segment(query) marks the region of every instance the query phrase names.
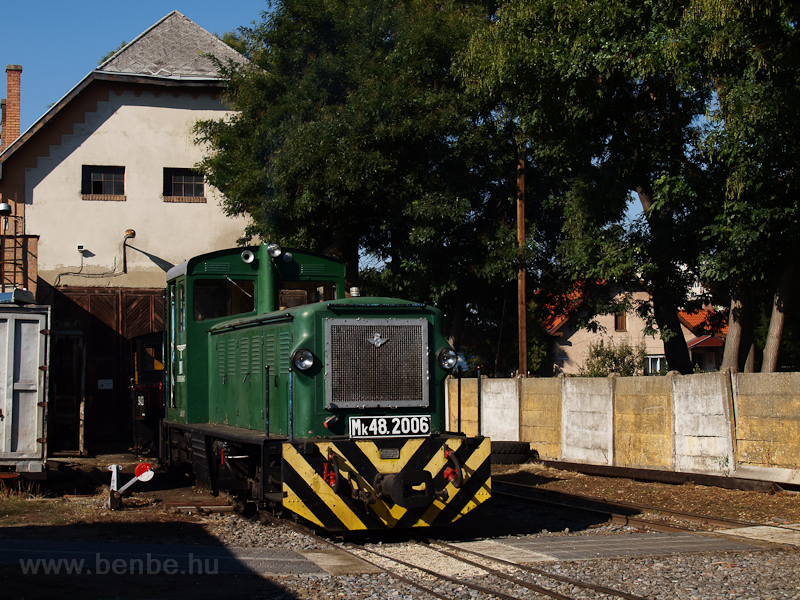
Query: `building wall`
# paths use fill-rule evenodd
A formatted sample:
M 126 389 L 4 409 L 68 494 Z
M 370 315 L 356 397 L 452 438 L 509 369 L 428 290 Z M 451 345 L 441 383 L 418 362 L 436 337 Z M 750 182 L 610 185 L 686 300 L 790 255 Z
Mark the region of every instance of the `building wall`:
M 519 379 L 498 379 L 496 384 L 482 389 L 482 405 L 487 408 L 485 415 L 482 415 L 482 434 L 493 438 L 502 440 L 511 439 L 518 434 L 520 425 L 519 418 Z
M 672 377 L 672 398 L 674 417 L 675 471 L 731 475 L 734 469 L 733 410 L 731 392 L 731 378 L 729 374 L 717 372 L 704 375 L 700 377 Z
M 624 331 L 615 331 L 615 318 L 614 314 L 599 315 L 593 319 L 599 325 L 596 332 L 584 328 L 576 329 L 572 318 L 559 330 L 554 346 L 555 374 L 575 375 L 580 373 L 589 355 L 590 344 L 597 344 L 602 340 L 606 346 L 624 342 L 636 349 L 643 342 L 647 356 L 664 356 L 663 342 L 657 337 L 645 335 L 646 322 L 631 309 L 626 314 L 626 325 Z M 632 303 L 649 300 L 649 296 L 642 291 L 631 295 Z M 682 326 L 682 333 L 687 341 L 696 336 Z
M 164 287 L 166 270 L 192 256 L 235 245 L 246 225 L 245 218 L 226 218 L 220 205 L 220 193 L 206 185 L 206 203 L 163 202 L 163 168 L 168 167 L 192 167 L 201 159 L 205 149 L 193 143 L 192 126 L 198 119 L 219 118 L 225 114 L 218 100 L 209 94 L 198 94 L 127 90 L 110 93 L 98 102 L 96 112 L 87 112 L 84 122 L 76 124 L 71 133 L 62 135 L 60 144 L 51 146 L 48 156 L 39 156 L 35 166 L 26 168 L 26 232 L 39 236 L 39 277 L 51 285 L 131 287 Z M 95 201 L 81 199 L 82 165 L 125 166 L 125 201 Z M 137 234 L 123 248 L 124 234 L 130 228 Z M 77 250 L 78 244 L 85 247 L 83 257 Z
M 470 436 L 478 435 L 478 380 L 462 378 L 460 388 L 458 380 L 449 378 L 446 393 L 448 409 L 448 430 L 454 432 L 462 432 Z
M 602 379 L 576 378 L 566 378 L 563 383 L 562 391 L 561 452 L 564 460 L 584 463 L 614 465 L 613 433 L 613 378 Z

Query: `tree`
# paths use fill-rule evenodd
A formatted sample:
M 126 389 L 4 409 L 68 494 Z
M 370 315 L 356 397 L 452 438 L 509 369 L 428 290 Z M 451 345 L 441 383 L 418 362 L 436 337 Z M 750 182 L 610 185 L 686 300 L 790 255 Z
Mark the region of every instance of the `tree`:
M 197 129 L 198 140 L 212 148 L 201 167 L 209 182 L 225 193 L 224 205 L 229 214 L 248 214 L 254 219 L 250 233 L 285 244 L 305 246 L 346 261 L 349 281 L 357 282 L 359 257 L 367 253 L 383 265 L 367 273 L 363 284 L 371 290 L 419 298 L 442 305 L 452 322 L 451 337 L 457 345 L 476 283 L 504 282 L 512 271 L 513 231 L 510 226 L 513 170 L 505 173 L 503 165 L 512 163 L 515 150 L 505 124 L 480 97 L 465 94 L 451 64 L 489 10 L 482 3 L 338 0 L 321 3 L 308 0 L 277 1 L 263 23 L 240 31 L 237 42 L 252 62 L 246 65 L 220 65 L 228 83 L 225 99 L 236 112 L 227 120 L 199 122 Z
M 553 181 L 549 197 L 564 211 L 563 241 L 559 249 L 562 263 L 573 278 L 586 277 L 628 284 L 643 280 L 652 297 L 651 315 L 664 342 L 669 368 L 690 374 L 692 367 L 677 315 L 678 307 L 688 305 L 688 285 L 696 275 L 702 212 L 696 209 L 708 176 L 703 169 L 703 157 L 697 152 L 698 116 L 704 114 L 712 91 L 700 74 L 693 82 L 680 72 L 689 66 L 672 57 L 666 45 L 684 15 L 681 2 L 647 2 L 640 0 L 567 1 L 539 0 L 508 0 L 488 27 L 476 33 L 463 67 L 472 88 L 503 98 L 502 110 L 509 112 L 525 137 L 536 169 Z M 632 229 L 621 225 L 632 192 L 640 201 L 645 217 Z
M 710 247 L 705 262 L 705 279 L 728 283 L 731 295 L 730 323 L 723 366 L 753 371 L 755 361 L 754 328 L 757 319 L 760 290 L 773 290 L 767 303 L 771 306 L 770 324 L 764 347 L 762 371 L 770 372 L 776 369 L 792 282 L 797 273 L 797 252 L 800 241 L 797 230 L 798 208 L 798 137 L 800 133 L 800 34 L 797 29 L 800 9 L 795 3 L 779 0 L 766 2 L 721 0 L 694 0 L 688 7 L 685 21 L 674 39 L 687 39 L 699 49 L 705 75 L 714 85 L 716 104 L 711 112 L 712 125 L 708 139 L 708 148 L 717 168 L 724 172 L 721 193 L 712 194 L 715 221 L 705 230 Z M 695 37 L 683 35 L 688 29 Z
M 581 374 L 590 377 L 606 377 L 613 373 L 623 376 L 643 375 L 646 363 L 646 348 L 643 342 L 633 348 L 627 341 L 623 341 L 606 345 L 602 339 L 596 343 L 590 343 L 586 365 L 581 370 Z

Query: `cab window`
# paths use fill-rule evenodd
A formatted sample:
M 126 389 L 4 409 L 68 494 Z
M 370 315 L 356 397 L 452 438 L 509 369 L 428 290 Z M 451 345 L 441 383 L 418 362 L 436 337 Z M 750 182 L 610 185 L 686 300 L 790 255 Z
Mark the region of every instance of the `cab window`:
M 254 281 L 244 279 L 233 279 L 227 276 L 223 279 L 199 279 L 194 281 L 193 308 L 194 321 L 202 321 L 251 312 L 255 309 L 254 294 Z
M 281 310 L 288 308 L 325 301 L 336 300 L 336 286 L 334 282 L 282 282 L 279 291 L 279 306 Z

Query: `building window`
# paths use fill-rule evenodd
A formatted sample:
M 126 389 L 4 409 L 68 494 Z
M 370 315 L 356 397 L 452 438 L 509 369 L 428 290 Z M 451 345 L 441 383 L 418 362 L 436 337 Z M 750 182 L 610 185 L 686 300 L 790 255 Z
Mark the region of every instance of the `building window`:
M 203 176 L 196 171 L 186 168 L 164 168 L 163 199 L 166 202 L 201 203 L 206 202 Z
M 124 185 L 125 167 L 119 166 L 82 165 L 81 197 L 85 200 L 112 201 L 125 201 L 125 189 Z
M 655 375 L 666 374 L 668 368 L 665 356 L 647 356 L 646 361 L 645 374 L 650 375 Z
M 212 279 L 201 279 L 195 280 L 193 289 L 194 293 L 194 321 L 201 321 L 252 312 L 255 307 L 254 297 L 255 293 L 255 284 L 253 280 L 239 279 L 234 280 L 226 276 L 224 280 Z
M 615 331 L 620 332 L 627 331 L 626 316 L 626 312 L 620 312 L 615 315 Z

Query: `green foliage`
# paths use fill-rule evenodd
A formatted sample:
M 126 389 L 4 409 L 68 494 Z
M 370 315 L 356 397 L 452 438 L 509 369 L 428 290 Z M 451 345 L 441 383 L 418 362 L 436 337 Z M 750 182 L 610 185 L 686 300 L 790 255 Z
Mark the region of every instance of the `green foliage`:
M 676 310 L 687 302 L 686 291 L 697 273 L 700 244 L 698 233 L 708 215 L 697 206 L 708 177 L 698 145 L 702 132 L 699 118 L 705 114 L 713 89 L 698 71 L 686 71 L 684 58 L 673 56 L 670 32 L 682 23 L 685 8 L 679 3 L 630 0 L 575 1 L 507 0 L 490 25 L 474 35 L 462 69 L 472 90 L 501 96 L 504 109 L 519 123 L 536 167 L 550 182 L 551 203 L 559 207 L 563 216 L 561 241 L 553 248 L 566 276 L 594 278 L 630 286 L 642 281 L 653 293 L 653 316 L 660 330 L 678 330 Z M 687 373 L 691 368 L 685 344 L 676 337 L 666 350 L 671 362 Z M 643 205 L 644 217 L 632 225 L 625 224 L 625 212 L 634 193 Z
M 516 150 L 509 124 L 492 111 L 496 104 L 481 96 L 466 94 L 452 64 L 476 29 L 484 25 L 485 7 L 457 2 L 336 0 L 321 3 L 309 0 L 278 1 L 262 23 L 238 31 L 234 46 L 252 61 L 249 65 L 220 65 L 228 81 L 226 101 L 237 112 L 228 120 L 202 121 L 196 127 L 197 140 L 213 149 L 200 166 L 209 182 L 224 193 L 227 214 L 249 214 L 253 220 L 249 233 L 271 241 L 305 247 L 345 260 L 349 265 L 348 279 L 355 284 L 359 256 L 367 255 L 381 267 L 362 274 L 366 291 L 434 302 L 445 310 L 453 325 L 463 321 L 467 304 L 497 301 L 497 288 L 514 277 L 517 254 L 512 220 Z
M 113 56 L 119 51 L 127 45 L 127 43 L 124 39 L 115 49 L 108 52 L 101 57 L 97 64 L 101 65 Z
M 636 307 L 652 331 L 661 335 L 671 369 L 692 371 L 676 312 L 709 301 L 686 296 L 699 277 L 718 304 L 729 305 L 731 288 L 742 285 L 756 291 L 753 299 L 766 303 L 779 270 L 800 246 L 797 177 L 800 100 L 798 8 L 786 0 L 763 3 L 752 0 L 507 0 L 501 4 L 447 1 L 284 0 L 275 2 L 263 22 L 222 37 L 252 61 L 247 65 L 220 65 L 229 82 L 226 98 L 235 115 L 226 120 L 199 122 L 196 136 L 213 150 L 201 166 L 209 182 L 224 192 L 226 212 L 252 216 L 251 233 L 267 240 L 308 247 L 346 260 L 353 281 L 359 256 L 368 255 L 377 266 L 362 273 L 364 290 L 434 302 L 445 310 L 456 342 L 463 338 L 471 356 L 498 371 L 515 368 L 515 311 L 505 311 L 520 264 L 527 268 L 529 297 L 536 289 L 561 294 L 577 280 L 613 283 L 630 290 L 641 283 L 652 295 L 652 303 Z M 526 158 L 526 245 L 518 249 L 514 224 L 515 167 L 519 151 Z M 547 341 L 531 323 L 530 361 L 545 365 Z M 589 308 L 603 311 L 602 291 L 590 288 Z M 631 223 L 625 218 L 632 201 L 641 203 L 643 214 Z
M 623 376 L 643 375 L 646 363 L 646 349 L 643 341 L 635 347 L 631 346 L 627 341 L 613 342 L 606 345 L 601 338 L 600 342 L 589 344 L 589 354 L 585 365 L 581 370 L 582 375 L 590 377 L 605 377 L 613 373 Z
M 246 42 L 243 38 L 242 34 L 236 31 L 229 31 L 220 36 L 216 34 L 223 42 L 244 56 L 249 58 L 248 53 L 250 52 Z

